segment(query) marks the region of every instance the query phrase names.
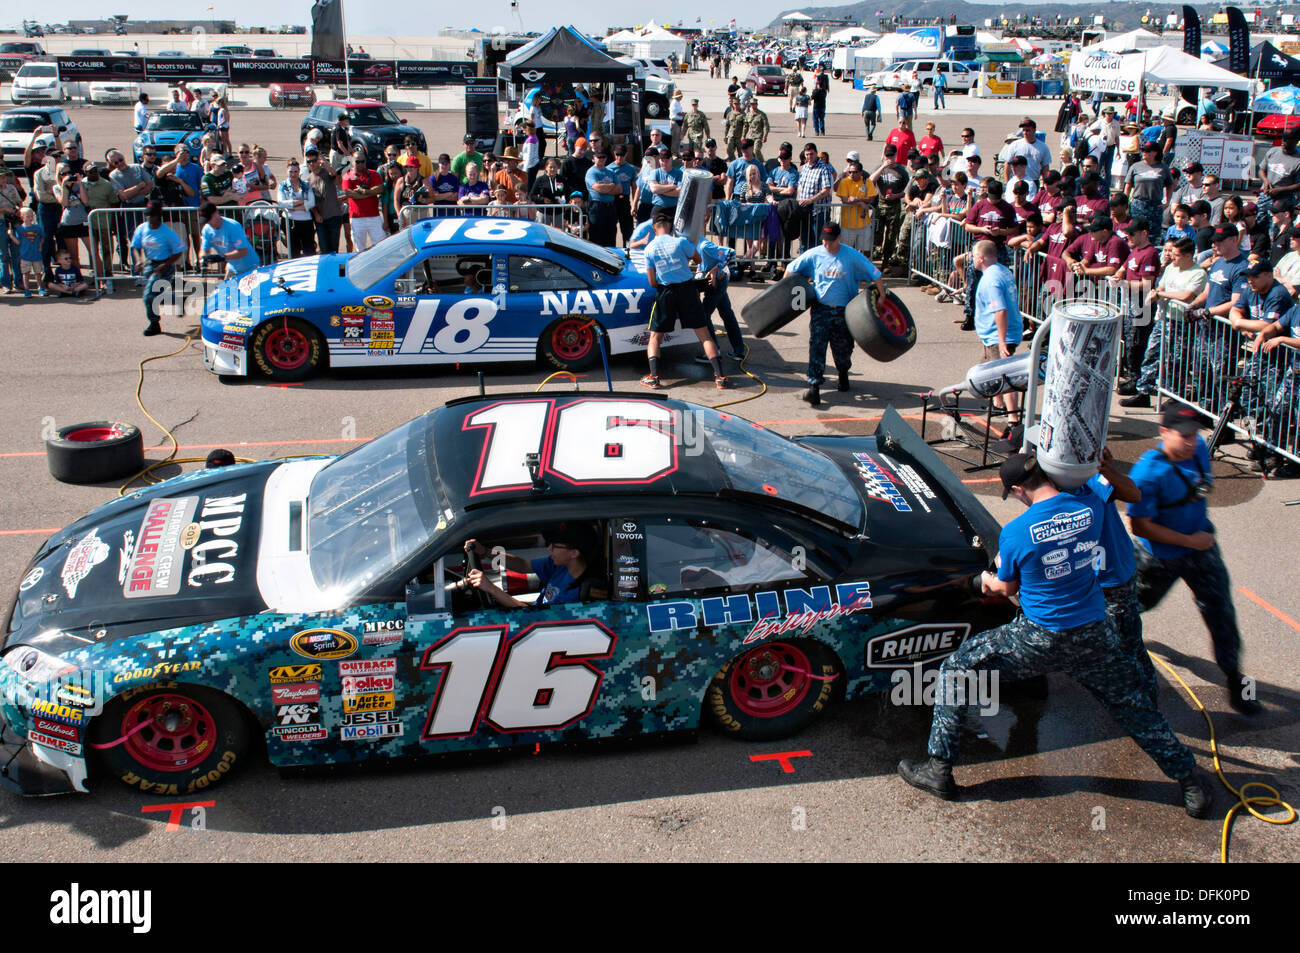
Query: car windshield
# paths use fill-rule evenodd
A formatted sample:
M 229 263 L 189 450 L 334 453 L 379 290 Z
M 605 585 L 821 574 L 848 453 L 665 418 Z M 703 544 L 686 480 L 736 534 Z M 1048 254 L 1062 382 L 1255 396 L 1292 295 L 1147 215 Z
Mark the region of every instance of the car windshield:
M 769 76 L 776 76 L 783 75 L 781 68 L 773 65 L 774 66 L 761 66 L 757 68 L 758 75 Z
M 410 558 L 444 531 L 451 514 L 434 482 L 432 462 L 431 415 L 409 422 L 331 462 L 313 478 L 308 499 L 308 556 L 313 581 L 333 606 L 340 606 Z
M 8 42 L 6 43 L 0 43 L 0 54 L 18 54 L 35 53 L 35 48 L 33 44 Z
M 47 123 L 47 119 L 43 116 L 30 114 L 12 114 L 0 116 L 0 132 L 30 132 Z
M 705 436 L 733 489 L 793 502 L 824 514 L 844 524 L 857 528 L 861 526 L 864 514 L 860 497 L 843 472 L 825 456 L 755 424 L 706 408 L 694 407 L 695 422 Z
M 349 259 L 346 266 L 346 277 L 357 288 L 366 289 L 412 260 L 418 254 L 410 229 L 405 229 L 387 238 L 366 250 L 356 254 Z
M 161 130 L 198 130 L 202 128 L 201 118 L 197 113 L 165 112 L 151 115 L 145 128 L 150 131 Z
M 349 107 L 348 114 L 353 124 L 357 126 L 400 125 L 399 119 L 395 115 L 387 106 L 379 105 L 372 106 L 357 106 Z
M 52 64 L 27 64 L 20 68 L 17 75 L 23 77 L 57 77 L 57 68 Z

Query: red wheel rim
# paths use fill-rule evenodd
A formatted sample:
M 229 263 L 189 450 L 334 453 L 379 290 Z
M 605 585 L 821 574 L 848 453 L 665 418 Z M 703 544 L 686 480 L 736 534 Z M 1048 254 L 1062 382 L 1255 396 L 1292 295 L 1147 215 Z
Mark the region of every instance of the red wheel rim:
M 120 438 L 124 435 L 122 430 L 115 426 L 110 427 L 85 427 L 74 430 L 65 435 L 66 440 L 78 442 L 96 442 Z
M 289 371 L 298 369 L 308 361 L 310 354 L 310 342 L 304 333 L 294 327 L 284 326 L 273 329 L 266 339 L 264 346 L 267 359 L 271 365 L 278 370 Z
M 554 330 L 552 338 L 552 349 L 558 357 L 566 361 L 580 361 L 590 353 L 595 343 L 595 337 L 590 322 L 578 319 L 568 319 L 560 322 Z
M 209 753 L 215 742 L 216 722 L 205 708 L 186 696 L 170 693 L 146 696 L 131 707 L 122 720 L 121 734 L 125 735 L 142 725 L 147 725 L 128 737 L 123 744 L 133 759 L 148 769 L 166 772 L 175 772 L 188 769 Z
M 888 331 L 897 336 L 904 337 L 908 334 L 907 322 L 897 304 L 882 295 L 878 300 L 877 307 L 877 313 L 881 322 Z
M 809 671 L 809 662 L 805 653 L 795 646 L 787 643 L 773 643 L 754 648 L 735 662 L 730 677 L 730 693 L 737 706 L 748 716 L 760 718 L 773 718 L 787 714 L 797 708 L 807 695 L 812 681 L 805 673 Z

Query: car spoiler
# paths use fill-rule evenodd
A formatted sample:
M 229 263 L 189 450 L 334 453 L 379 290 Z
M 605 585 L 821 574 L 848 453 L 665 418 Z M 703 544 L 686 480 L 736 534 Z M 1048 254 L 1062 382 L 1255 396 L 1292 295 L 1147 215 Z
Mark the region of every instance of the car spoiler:
M 874 434 L 878 449 L 906 457 L 932 481 L 932 487 L 946 497 L 949 505 L 955 509 L 987 556 L 991 565 L 997 554 L 1002 526 L 942 460 L 924 438 L 912 428 L 890 404 L 886 408 Z

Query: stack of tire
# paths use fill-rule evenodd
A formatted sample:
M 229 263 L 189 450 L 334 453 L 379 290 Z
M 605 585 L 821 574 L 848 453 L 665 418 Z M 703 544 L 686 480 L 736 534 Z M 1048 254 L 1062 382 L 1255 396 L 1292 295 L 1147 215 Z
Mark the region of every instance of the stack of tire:
M 863 351 L 877 361 L 890 362 L 908 352 L 916 342 L 916 326 L 906 306 L 892 292 L 880 295 L 874 287 L 852 298 L 845 310 L 845 321 L 854 340 Z M 811 282 L 800 275 L 789 275 L 768 288 L 744 306 L 742 314 L 751 332 L 758 338 L 764 338 L 789 324 L 817 301 Z

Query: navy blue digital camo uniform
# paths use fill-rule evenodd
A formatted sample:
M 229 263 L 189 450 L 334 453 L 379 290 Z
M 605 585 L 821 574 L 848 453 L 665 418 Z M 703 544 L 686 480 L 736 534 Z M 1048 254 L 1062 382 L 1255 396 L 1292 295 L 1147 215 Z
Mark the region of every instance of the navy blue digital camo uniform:
M 1191 752 L 1178 740 L 1151 698 L 1144 675 L 1107 620 L 1106 604 L 1094 565 L 1094 551 L 1103 539 L 1104 505 L 1092 494 L 1057 493 L 1032 505 L 1025 513 L 1002 529 L 998 578 L 1005 582 L 1018 581 L 1022 613 L 1009 624 L 972 636 L 941 664 L 939 684 L 970 683 L 971 673 L 996 670 L 1001 684 L 1055 672 L 1065 672 L 1081 683 L 1172 780 L 1192 777 L 1196 766 Z M 951 763 L 957 759 L 964 706 L 937 694 L 928 746 L 930 756 Z

